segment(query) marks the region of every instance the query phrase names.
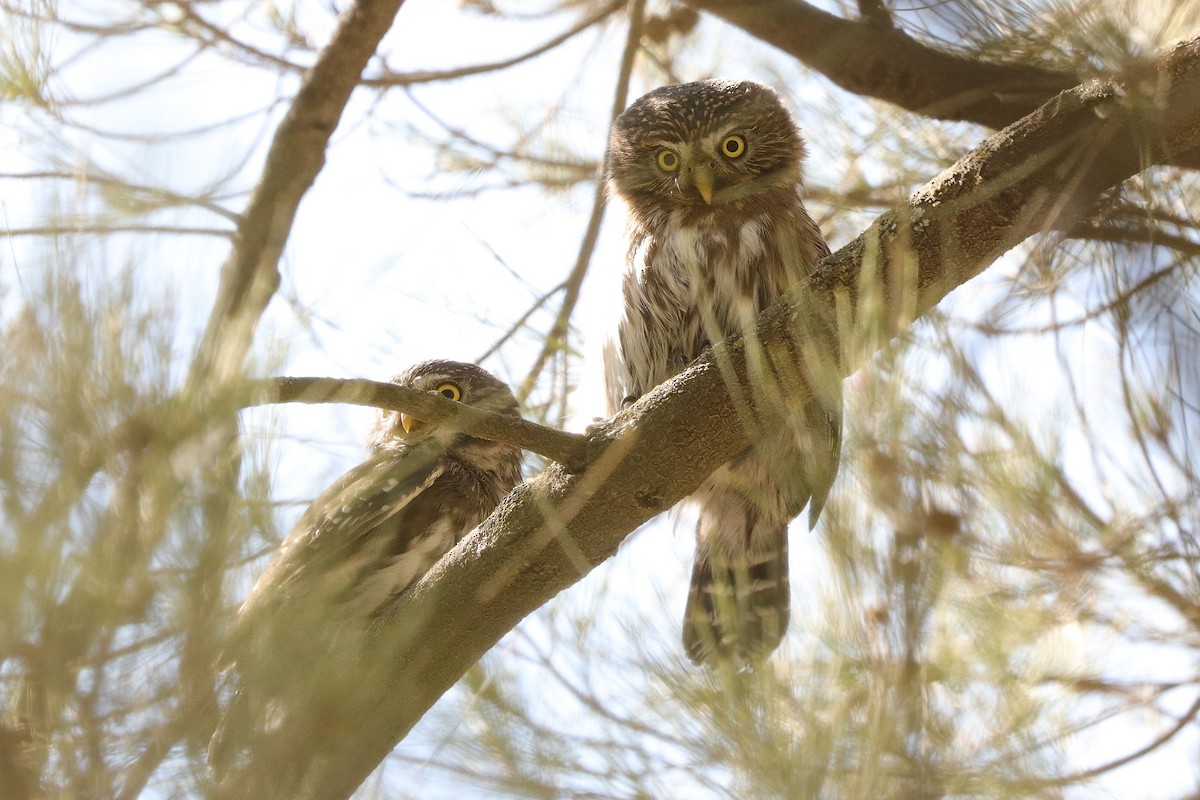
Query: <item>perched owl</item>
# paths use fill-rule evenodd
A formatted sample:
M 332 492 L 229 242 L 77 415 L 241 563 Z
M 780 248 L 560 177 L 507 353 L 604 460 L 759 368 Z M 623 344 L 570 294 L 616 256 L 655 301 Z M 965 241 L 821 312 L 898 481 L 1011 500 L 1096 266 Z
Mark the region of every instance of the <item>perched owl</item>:
M 481 521 L 520 480 L 521 453 L 518 448 L 421 423 L 406 413 L 384 412 L 371 439 L 369 458 L 342 476 L 313 502 L 296 524 L 242 606 L 226 658 L 232 663 L 238 686 L 210 747 L 210 759 L 221 773 L 238 751 L 248 751 L 257 760 L 256 769 L 277 757 L 284 773 L 289 742 L 304 731 L 288 711 L 301 702 L 324 711 L 310 712 L 312 735 L 337 735 L 336 709 L 357 682 L 368 678 L 356 674 L 364 632 L 380 612 Z M 480 367 L 451 361 L 427 361 L 414 366 L 393 379 L 401 386 L 427 390 L 481 409 L 516 416 L 519 408 L 509 388 Z M 269 788 L 278 796 L 289 794 L 277 783 Z M 247 793 L 263 787 L 245 787 Z
M 771 89 L 750 81 L 709 80 L 659 88 L 640 98 L 615 120 L 610 136 L 607 178 L 610 196 L 625 202 L 630 218 L 630 238 L 623 287 L 623 315 L 604 359 L 610 411 L 623 407 L 686 367 L 710 344 L 740 331 L 752 335 L 756 316 L 795 284 L 803 281 L 829 250 L 802 201 L 804 142 L 795 123 Z M 840 445 L 840 388 L 826 389 L 824 404 L 811 403 L 798 420 L 781 422 L 777 429 L 752 431 L 756 444 L 719 469 L 691 496 L 699 511 L 694 567 L 683 627 L 683 642 L 690 659 L 700 664 L 717 658 L 743 665 L 758 663 L 779 645 L 788 623 L 789 595 L 786 530 L 789 522 L 810 502 L 810 523 L 815 523 L 836 472 Z

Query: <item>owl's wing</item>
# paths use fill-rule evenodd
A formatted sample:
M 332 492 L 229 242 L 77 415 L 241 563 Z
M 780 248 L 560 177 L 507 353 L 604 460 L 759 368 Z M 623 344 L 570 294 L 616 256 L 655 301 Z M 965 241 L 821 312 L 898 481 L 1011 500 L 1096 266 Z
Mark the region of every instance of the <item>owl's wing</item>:
M 413 448 L 401 452 L 382 451 L 347 472 L 315 500 L 301 517 L 242 606 L 241 616 L 250 614 L 269 597 L 278 599 L 299 594 L 335 595 L 344 593 L 356 580 L 355 573 L 370 569 L 379 549 L 371 540 L 378 537 L 382 528 L 395 534 L 397 527 L 402 528 L 406 509 L 446 471 L 446 461 L 436 449 Z M 418 532 L 406 531 L 408 537 Z
M 299 520 L 244 603 L 220 660 L 224 666 L 236 664 L 239 681 L 209 748 L 210 761 L 222 772 L 250 741 L 260 748 L 270 745 L 276 732 L 296 726 L 285 715 L 336 684 L 345 655 L 330 660 L 330 654 L 339 653 L 339 632 L 358 632 L 362 627 L 349 622 L 342 601 L 358 597 L 393 550 L 407 548 L 429 528 L 424 511 L 413 515 L 412 510 L 430 506 L 430 488 L 447 470 L 448 462 L 440 447 L 417 447 L 401 451 L 381 450 L 342 476 L 313 502 Z

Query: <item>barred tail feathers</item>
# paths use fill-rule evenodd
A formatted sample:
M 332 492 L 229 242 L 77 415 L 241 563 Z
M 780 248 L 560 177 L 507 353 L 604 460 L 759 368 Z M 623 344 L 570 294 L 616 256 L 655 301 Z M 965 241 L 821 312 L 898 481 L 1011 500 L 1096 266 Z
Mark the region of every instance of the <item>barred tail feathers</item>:
M 729 491 L 702 498 L 693 573 L 683 623 L 683 642 L 689 658 L 697 664 L 728 660 L 740 667 L 761 662 L 778 647 L 786 631 L 789 617 L 790 584 L 788 574 L 787 521 L 769 515 L 745 498 Z

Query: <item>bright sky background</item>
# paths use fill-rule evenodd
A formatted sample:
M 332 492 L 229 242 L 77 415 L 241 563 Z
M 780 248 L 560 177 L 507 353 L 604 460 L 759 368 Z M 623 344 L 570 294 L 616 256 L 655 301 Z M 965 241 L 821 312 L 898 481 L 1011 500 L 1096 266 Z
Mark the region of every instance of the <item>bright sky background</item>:
M 561 281 L 574 261 L 590 207 L 592 186 L 547 196 L 529 189 L 494 191 L 451 202 L 410 197 L 426 191 L 474 190 L 490 184 L 495 176 L 444 174 L 429 144 L 407 134 L 407 126 L 436 138 L 440 128 L 398 89 L 386 95 L 373 119 L 359 122 L 375 94 L 357 92 L 330 149 L 327 165 L 301 206 L 282 264 L 283 286 L 259 330 L 256 358 L 262 373 L 385 379 L 407 365 L 430 356 L 474 361 L 535 298 Z M 502 97 L 496 77 L 417 87 L 412 95 L 449 123 L 503 147 L 514 129 L 558 101 L 563 111 L 544 128 L 545 137 L 580 155 L 601 157 L 625 28 L 611 25 L 504 74 Z M 328 405 L 283 407 L 247 413 L 244 423 L 249 442 L 270 442 L 277 499 L 298 501 L 280 511 L 282 530 L 303 510 L 303 503 L 360 459 L 372 412 Z M 260 108 L 279 93 L 279 77 L 206 56 L 162 90 L 74 113 L 75 118 L 107 131 L 187 130 Z M 603 585 L 609 593 L 597 608 L 618 642 L 618 620 L 629 608 L 666 606 L 656 627 L 664 648 L 674 646 L 690 567 L 690 524 L 662 518 L 627 543 L 618 556 L 560 599 L 591 606 Z M 407 0 L 385 47 L 396 70 L 452 67 L 506 57 L 563 29 L 563 19 L 515 24 L 505 36 L 494 19 L 467 16 L 445 0 Z M 281 108 L 265 124 L 260 115 L 223 133 L 188 138 L 170 149 L 134 141 L 120 145 L 73 133 L 66 144 L 118 174 L 191 191 L 229 170 L 240 170 L 247 189 L 260 167 L 262 152 L 240 165 L 245 141 L 270 138 Z M 130 258 L 149 287 L 175 292 L 183 355 L 206 320 L 227 246 L 219 239 L 179 239 L 167 247 L 121 236 L 101 259 L 95 246 L 84 250 L 90 280 L 100 281 Z M 841 103 L 848 117 L 865 113 L 865 105 L 741 33 L 709 23 L 705 42 L 680 61 L 690 77 L 755 77 L 783 89 L 805 128 L 805 111 Z M 572 400 L 572 429 L 579 430 L 604 411 L 597 350 L 616 318 L 615 291 L 623 260 L 622 221 L 610 211 L 574 323 L 586 356 Z M 103 48 L 79 59 L 56 90 L 63 97 L 87 98 L 176 62 L 179 41 L 154 33 L 136 48 Z M 1199 742 L 1191 732 L 1164 757 L 1105 777 L 1092 797 L 1170 797 L 1195 785 L 1191 761 Z M 804 618 L 825 591 L 822 548 L 800 521 L 792 539 L 794 603 L 791 647 L 802 641 Z M 10 311 L 39 266 L 33 239 L 10 239 L 0 255 L 0 310 Z M 59 150 L 61 146 L 10 124 L 17 115 L 0 105 L 0 173 L 16 173 L 32 167 L 31 153 Z M 1156 733 L 1126 724 L 1082 740 L 1067 757 L 1081 768 L 1130 751 Z M 1020 366 L 1019 397 L 1032 404 L 1056 391 L 1057 355 L 1032 341 Z M 30 224 L 47 206 L 31 185 L 5 181 L 0 198 L 3 224 L 11 229 Z M 540 344 L 534 331 L 484 365 L 509 380 L 519 381 Z M 812 139 L 808 173 L 820 184 L 837 188 L 845 152 Z M 1004 264 L 954 297 L 967 317 L 992 300 L 986 286 Z M 104 16 L 116 4 L 79 2 L 62 10 L 78 17 Z M 1084 365 L 1111 343 L 1094 338 L 1075 342 Z M 324 13 L 299 20 L 315 41 L 325 41 Z M 58 202 L 66 212 L 87 203 L 83 195 L 65 184 Z M 192 211 L 176 220 L 228 228 L 221 219 Z M 1138 662 L 1135 670 L 1187 671 L 1188 665 Z M 992 365 L 999 380 L 1015 379 L 1011 362 Z M 56 40 L 65 54 L 76 45 L 66 33 Z M 1081 647 L 1068 630 L 1056 647 Z M 631 99 L 652 87 L 635 81 Z M 544 313 L 536 318 L 537 331 L 547 327 Z M 445 796 L 463 796 L 458 785 Z

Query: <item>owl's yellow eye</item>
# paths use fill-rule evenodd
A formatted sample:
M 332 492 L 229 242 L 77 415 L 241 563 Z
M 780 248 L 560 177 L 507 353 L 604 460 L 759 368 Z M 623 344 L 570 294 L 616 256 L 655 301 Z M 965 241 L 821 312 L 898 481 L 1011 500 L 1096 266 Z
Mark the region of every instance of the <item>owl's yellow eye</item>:
M 457 384 L 450 382 L 445 382 L 435 387 L 436 392 L 449 399 L 455 401 L 460 401 L 462 394 L 462 390 Z
M 745 153 L 746 147 L 745 140 L 740 136 L 735 134 L 726 137 L 721 143 L 721 152 L 726 156 L 730 158 L 737 158 L 741 156 Z
M 671 150 L 667 149 L 661 149 L 657 155 L 657 163 L 660 168 L 667 172 L 672 172 L 679 168 L 680 160 L 677 154 Z

